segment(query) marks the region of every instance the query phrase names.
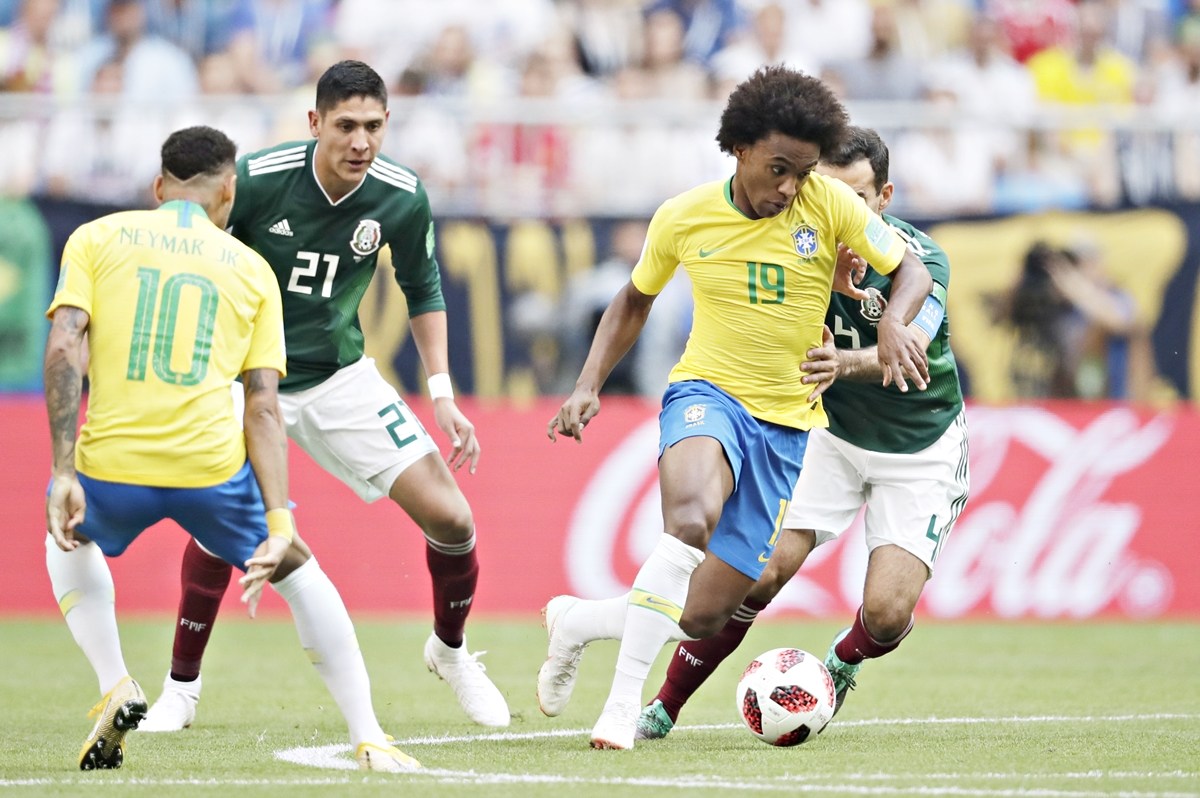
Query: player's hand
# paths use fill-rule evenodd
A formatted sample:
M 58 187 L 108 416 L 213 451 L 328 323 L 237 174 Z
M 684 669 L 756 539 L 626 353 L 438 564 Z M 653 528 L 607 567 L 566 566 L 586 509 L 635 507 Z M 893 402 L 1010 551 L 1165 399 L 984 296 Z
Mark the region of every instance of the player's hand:
M 598 395 L 591 391 L 576 389 L 547 425 L 547 434 L 551 441 L 557 441 L 556 433 L 572 437 L 578 442 L 582 442 L 582 432 L 591 419 L 597 415 L 600 409 L 600 401 Z
M 74 536 L 74 530 L 84 522 L 86 511 L 86 502 L 83 489 L 76 475 L 66 476 L 54 476 L 46 500 L 46 513 L 47 529 L 60 549 L 69 552 L 79 547 L 80 543 Z
M 883 374 L 882 384 L 885 388 L 894 381 L 902 392 L 908 392 L 908 385 L 905 376 L 911 378 L 919 390 L 926 390 L 929 381 L 928 360 L 924 345 L 920 337 L 898 319 L 885 314 L 877 325 L 878 341 L 878 355 Z
M 840 362 L 837 350 L 834 344 L 834 337 L 828 326 L 823 326 L 822 339 L 822 346 L 808 349 L 805 360 L 800 367 L 805 374 L 800 381 L 805 384 L 814 384 L 815 386 L 809 397 L 809 402 L 815 402 L 836 379 L 840 370 Z
M 867 262 L 844 243 L 839 243 L 837 249 L 837 258 L 834 275 L 832 290 L 857 300 L 867 300 L 870 296 L 869 292 L 856 286 L 866 277 Z
M 475 474 L 481 453 L 481 447 L 473 425 L 459 409 L 452 398 L 440 398 L 433 400 L 435 419 L 439 427 L 448 437 L 452 446 L 450 453 L 446 455 L 445 461 L 453 471 L 457 471 L 464 465 L 469 464 L 469 473 Z
M 249 617 L 254 618 L 264 586 L 274 574 L 291 544 L 292 543 L 279 535 L 269 535 L 256 549 L 253 556 L 245 562 L 246 572 L 238 581 L 243 590 L 241 602 L 247 605 Z

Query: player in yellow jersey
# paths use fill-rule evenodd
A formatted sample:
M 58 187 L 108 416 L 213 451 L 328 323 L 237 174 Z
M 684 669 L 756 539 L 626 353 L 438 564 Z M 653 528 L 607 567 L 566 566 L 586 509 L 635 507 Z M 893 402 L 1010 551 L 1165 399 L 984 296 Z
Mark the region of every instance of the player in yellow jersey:
M 162 519 L 173 519 L 208 549 L 247 573 L 239 580 L 252 616 L 264 584 L 270 580 L 292 609 L 301 640 L 347 720 L 360 767 L 378 770 L 409 770 L 420 765 L 392 746 L 374 716 L 367 674 L 349 617 L 337 592 L 295 532 L 287 501 L 287 450 L 276 389 L 285 369 L 281 300 L 274 274 L 258 254 L 223 231 L 235 195 L 235 145 L 222 133 L 204 126 L 174 132 L 162 146 L 162 169 L 154 184 L 158 210 L 116 213 L 81 226 L 65 246 L 58 286 L 47 315 L 52 319 L 44 365 L 45 393 L 52 438 L 52 476 L 47 493 L 46 563 L 54 593 L 71 632 L 96 672 L 102 697 L 91 713 L 98 718 L 79 755 L 81 770 L 116 768 L 123 764 L 125 736 L 147 713 L 145 696 L 126 668 L 117 631 L 112 577 L 104 557 L 118 557 L 141 532 Z M 76 432 L 82 394 L 84 336 L 88 339 L 90 393 L 85 424 Z M 230 385 L 240 375 L 245 387 L 244 433 L 234 413 Z
M 539 706 L 546 715 L 557 715 L 566 707 L 585 646 L 595 639 L 621 639 L 612 690 L 591 735 L 593 748 L 632 749 L 645 679 L 657 654 L 668 640 L 705 638 L 719 631 L 747 595 L 771 554 L 801 465 L 809 429 L 828 425 L 819 397 L 825 383 L 805 384 L 800 363 L 832 339 L 823 323 L 834 282 L 839 245 L 847 246 L 892 279 L 891 301 L 879 323 L 879 357 L 885 380 L 907 390 L 907 376 L 922 390 L 929 375 L 922 345 L 907 328 L 931 289 L 929 273 L 900 238 L 843 183 L 812 174 L 822 152 L 837 146 L 848 123 L 843 107 L 821 81 L 780 66 L 757 71 L 730 94 L 716 140 L 737 162 L 732 179 L 700 186 L 665 202 L 653 216 L 641 260 L 602 318 L 574 391 L 548 425 L 548 436 L 568 435 L 580 441 L 583 428 L 600 410 L 599 391 L 608 373 L 635 341 L 657 295 L 680 265 L 689 273 L 695 302 L 692 330 L 683 355 L 671 373 L 660 416 L 659 469 L 665 532 L 626 594 L 606 601 L 557 596 L 544 609 L 550 652 L 538 675 Z M 857 293 L 844 273 L 838 290 Z

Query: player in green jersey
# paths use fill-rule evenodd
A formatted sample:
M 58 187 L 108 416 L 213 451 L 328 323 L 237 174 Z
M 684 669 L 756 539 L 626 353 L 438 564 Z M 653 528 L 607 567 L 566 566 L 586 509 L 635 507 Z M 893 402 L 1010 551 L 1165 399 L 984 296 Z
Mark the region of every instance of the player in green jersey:
M 881 318 L 877 353 L 883 382 L 893 379 L 904 389 L 906 375 L 923 389 L 927 375 L 924 349 L 908 326 L 930 289 L 931 277 L 900 237 L 867 208 L 844 183 L 813 173 L 822 152 L 833 149 L 845 133 L 846 111 L 819 79 L 782 67 L 764 67 L 733 89 L 722 114 L 717 141 L 737 161 L 733 177 L 699 186 L 664 202 L 651 220 L 643 253 L 629 280 L 605 310 L 573 392 L 546 428 L 551 440 L 559 433 L 580 440 L 584 426 L 600 411 L 599 391 L 609 372 L 638 336 L 655 299 L 678 267 L 687 270 L 696 307 L 686 349 L 671 373 L 662 404 L 658 462 L 664 530 L 627 594 L 599 601 L 558 595 L 545 606 L 549 654 L 538 675 L 539 708 L 549 716 L 565 710 L 585 647 L 597 639 L 620 638 L 620 649 L 609 697 L 592 731 L 592 747 L 603 749 L 633 748 L 645 680 L 664 642 L 716 635 L 739 607 L 769 561 L 800 468 L 809 432 L 827 425 L 819 396 L 821 385 L 803 382 L 805 353 L 822 345 L 825 314 L 838 270 L 838 242 L 848 242 L 892 279 L 892 302 Z
M 826 353 L 814 349 L 804 367 L 808 383 L 835 379 L 824 391 L 830 428 L 811 432 L 802 471 L 783 523 L 784 531 L 762 576 L 721 632 L 708 639 L 680 643 L 661 689 L 638 719 L 638 739 L 656 739 L 670 732 L 683 704 L 742 640 L 759 612 L 780 592 L 816 546 L 838 537 L 866 505 L 866 541 L 870 551 L 863 600 L 852 626 L 838 634 L 825 659 L 834 680 L 837 713 L 864 659 L 882 656 L 896 648 L 913 627 L 913 611 L 936 558 L 966 502 L 968 491 L 967 437 L 962 395 L 944 311 L 949 280 L 949 264 L 945 252 L 928 236 L 907 223 L 883 213 L 893 197 L 887 146 L 873 130 L 851 127 L 842 147 L 823 155 L 817 172 L 843 180 L 903 239 L 929 270 L 934 288 L 911 327 L 927 344 L 930 380 L 927 390 L 907 393 L 881 385 L 876 347 L 877 323 L 890 295 L 890 281 L 868 267 L 859 285 L 869 296 L 860 300 L 833 293 L 826 319 L 838 345 L 834 361 L 816 361 Z M 854 252 L 843 249 L 843 259 L 859 261 Z
M 446 315 L 434 245 L 433 219 L 425 191 L 416 174 L 379 154 L 389 116 L 385 83 L 370 66 L 347 60 L 331 66 L 317 82 L 315 110 L 307 112 L 312 140 L 286 143 L 238 159 L 238 196 L 230 217 L 230 232 L 262 255 L 274 271 L 282 296 L 288 375 L 280 382 L 280 403 L 289 437 L 367 502 L 389 496 L 422 528 L 426 541 L 426 561 L 433 581 L 434 627 L 423 649 L 427 667 L 450 684 L 466 713 L 480 725 L 507 726 L 511 719 L 507 703 L 465 644 L 465 621 L 472 605 L 479 572 L 472 512 L 451 472 L 467 465 L 474 472 L 481 450 L 472 425 L 455 404 L 448 369 Z M 385 244 L 389 246 L 396 279 L 406 296 L 412 334 L 428 378 L 436 422 L 453 444 L 445 461 L 419 420 L 365 354 L 358 310 Z M 178 730 L 192 723 L 200 691 L 200 662 L 229 577 L 229 568 L 191 544 L 184 555 L 183 588 L 170 673 L 142 728 L 154 731 Z

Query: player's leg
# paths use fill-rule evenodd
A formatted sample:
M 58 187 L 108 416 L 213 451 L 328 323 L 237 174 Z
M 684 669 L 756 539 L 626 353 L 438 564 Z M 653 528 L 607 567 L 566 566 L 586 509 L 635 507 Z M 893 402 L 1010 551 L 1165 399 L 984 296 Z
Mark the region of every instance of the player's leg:
M 47 535 L 46 564 L 54 594 L 70 631 L 96 673 L 102 698 L 88 714 L 97 719 L 80 752 L 79 767 L 84 770 L 122 767 L 124 756 L 124 738 L 143 718 L 147 709 L 144 693 L 130 675 L 123 658 L 116 620 L 114 584 L 104 555 L 119 556 L 142 530 L 160 519 L 154 489 L 93 480 L 79 474 L 89 504 L 86 520 L 77 531 L 77 538 L 87 542 L 70 552 L 62 551 Z
M 717 668 L 741 643 L 760 612 L 768 605 L 799 569 L 813 548 L 815 536 L 811 530 L 784 531 L 759 580 L 720 631 L 711 637 L 684 641 L 678 645 L 668 666 L 665 679 L 654 700 L 643 709 L 639 717 L 636 740 L 663 738 L 672 729 L 682 708 L 695 692 Z
M 232 566 L 203 549 L 194 538 L 189 538 L 181 563 L 181 595 L 177 613 L 170 669 L 164 680 L 162 692 L 139 727 L 142 732 L 163 732 L 178 731 L 188 727 L 194 722 L 202 686 L 200 674 L 202 660 L 218 615 L 221 603 L 232 576 Z
M 369 502 L 390 495 L 423 530 L 434 595 L 435 628 L 425 646 L 425 664 L 449 682 L 468 715 L 477 722 L 493 726 L 507 726 L 510 717 L 506 701 L 485 674 L 483 665 L 468 652 L 464 640 L 464 624 L 473 602 L 479 567 L 475 547 L 475 531 L 471 510 L 424 427 L 391 386 L 378 373 L 371 359 L 363 358 L 312 389 L 279 397 L 289 436 L 320 465 Z
M 360 765 L 373 769 L 410 769 L 418 763 L 392 747 L 378 722 L 372 704 L 369 679 L 351 619 L 339 594 L 302 539 L 297 535 L 272 579 L 272 586 L 289 605 L 302 646 L 347 721 L 351 743 L 358 747 Z M 205 547 L 228 562 L 242 565 L 267 535 L 261 495 L 248 462 L 230 481 L 211 488 L 182 491 L 173 503 L 172 517 Z
M 468 651 L 465 640 L 465 625 L 473 603 L 479 572 L 473 516 L 469 506 L 446 464 L 437 453 L 429 453 L 404 469 L 394 480 L 388 495 L 422 528 L 426 543 L 426 562 L 431 578 L 433 597 L 434 627 L 425 644 L 424 657 L 427 668 L 450 684 L 463 710 L 476 722 L 487 726 L 504 727 L 510 723 L 510 713 L 504 697 L 487 676 L 477 657 Z
M 839 711 L 848 691 L 856 686 L 857 673 L 865 660 L 886 655 L 897 648 L 913 627 L 915 608 L 925 584 L 933 573 L 934 563 L 967 500 L 969 480 L 965 417 L 960 415 L 936 443 L 916 454 L 871 454 L 871 489 L 867 504 L 866 528 L 869 557 L 863 602 L 851 626 L 836 636 L 826 658 L 838 694 L 834 712 Z

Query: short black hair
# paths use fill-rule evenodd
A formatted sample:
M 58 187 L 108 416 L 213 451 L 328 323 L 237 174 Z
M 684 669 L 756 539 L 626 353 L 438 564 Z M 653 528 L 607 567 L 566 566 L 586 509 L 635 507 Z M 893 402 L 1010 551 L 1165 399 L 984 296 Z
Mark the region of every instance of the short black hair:
M 163 171 L 180 180 L 187 180 L 197 175 L 216 175 L 234 166 L 236 158 L 236 146 L 222 131 L 206 126 L 193 126 L 176 131 L 167 138 L 161 149 L 161 166 Z
M 732 154 L 736 145 L 754 145 L 774 132 L 816 144 L 822 153 L 834 149 L 839 143 L 848 124 L 847 112 L 832 91 L 819 79 L 783 66 L 762 67 L 732 91 L 722 114 L 716 139 L 722 151 Z
M 338 104 L 353 97 L 364 97 L 376 99 L 387 109 L 387 89 L 382 77 L 370 66 L 358 60 L 343 60 L 329 67 L 318 80 L 316 90 L 316 109 L 318 113 L 324 113 Z
M 877 132 L 869 128 L 848 126 L 840 144 L 828 152 L 822 151 L 821 161 L 832 167 L 845 168 L 863 159 L 868 160 L 874 175 L 874 185 L 876 193 L 880 193 L 889 178 L 890 157 L 888 148 Z

